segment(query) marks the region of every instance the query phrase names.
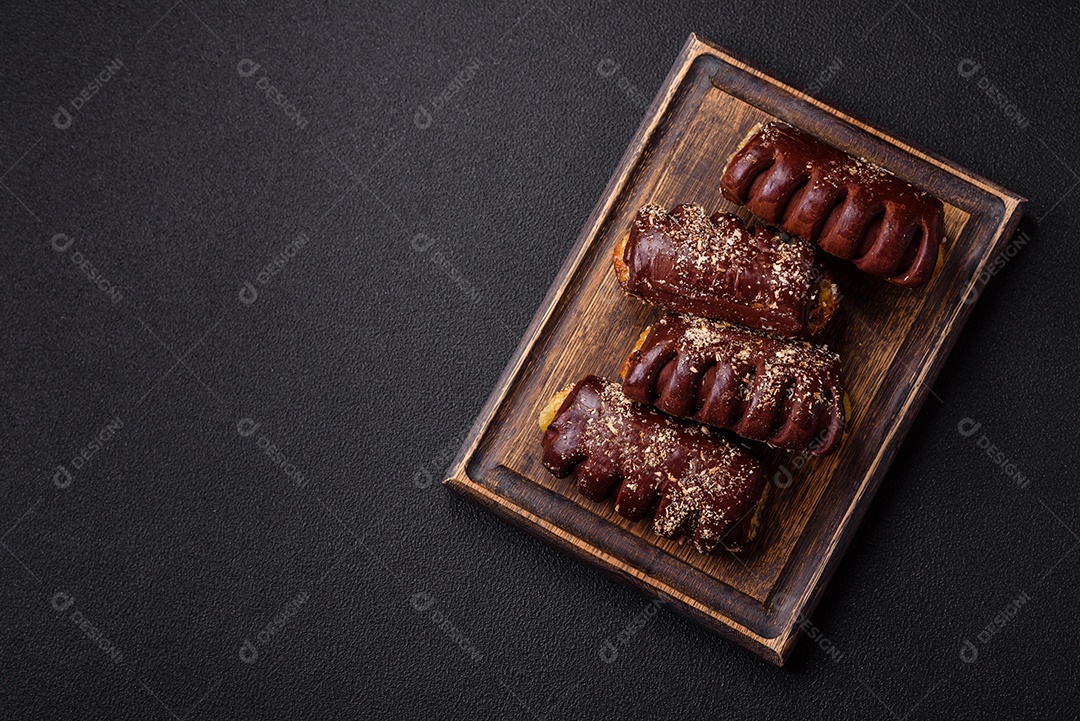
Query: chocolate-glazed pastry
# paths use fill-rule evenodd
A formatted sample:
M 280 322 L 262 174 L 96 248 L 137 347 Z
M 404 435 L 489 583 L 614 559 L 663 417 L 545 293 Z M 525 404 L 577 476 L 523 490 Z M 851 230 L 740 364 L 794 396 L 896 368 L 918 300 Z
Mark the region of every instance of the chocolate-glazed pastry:
M 559 478 L 574 474 L 579 492 L 590 500 L 601 501 L 618 485 L 615 511 L 627 519 L 640 520 L 654 509 L 653 530 L 667 539 L 690 534 L 698 552 L 711 554 L 720 548 L 743 550 L 756 533 L 767 485 L 761 462 L 742 447 L 701 426 L 677 422 L 652 409 L 630 402 L 618 385 L 590 375 L 555 395 L 540 415 L 544 465 Z
M 630 229 L 614 251 L 614 267 L 624 291 L 671 310 L 735 322 L 785 335 L 804 336 L 819 332 L 835 311 L 838 299 L 835 284 L 816 259 L 813 244 L 799 239 L 790 239 L 764 226 L 749 231 L 737 216 L 721 213 L 708 217 L 700 205 L 677 205 L 669 212 L 654 204 L 641 207 Z
M 765 334 L 730 324 L 669 314 L 644 332 L 623 366 L 623 391 L 631 400 L 655 405 L 659 410 L 672 415 L 731 430 L 744 438 L 766 442 L 777 447 L 823 455 L 833 452 L 841 443 L 845 419 L 844 392 L 839 356 L 809 343 Z
M 937 264 L 944 212 L 942 202 L 867 161 L 852 156 L 786 124 L 771 122 L 759 128 L 731 158 L 721 180 L 720 190 L 727 200 L 743 205 L 756 216 L 792 235 L 814 242 L 829 254 L 853 261 L 861 270 L 905 287 L 921 287 L 931 278 Z

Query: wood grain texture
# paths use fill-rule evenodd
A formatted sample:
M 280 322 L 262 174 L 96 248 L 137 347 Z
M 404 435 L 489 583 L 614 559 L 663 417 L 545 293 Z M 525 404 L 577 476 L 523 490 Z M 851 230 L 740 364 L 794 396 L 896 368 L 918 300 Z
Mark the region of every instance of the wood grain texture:
M 972 307 L 965 302 L 981 271 L 1015 229 L 1025 203 L 1020 197 L 818 102 L 692 34 L 455 461 L 446 485 L 577 557 L 649 593 L 667 596 L 674 608 L 781 666 L 792 649 L 800 614 L 809 614 L 865 511 Z M 945 259 L 927 288 L 911 291 L 863 274 L 844 261 L 829 262 L 843 296 L 842 309 L 819 340 L 840 353 L 853 408 L 846 441 L 838 452 L 823 459 L 757 446 L 775 483 L 759 544 L 747 555 L 700 556 L 689 543 L 655 537 L 648 522 L 633 523 L 615 514 L 612 502 L 592 503 L 578 495 L 572 479 L 555 479 L 542 466 L 537 414 L 553 393 L 590 372 L 617 380 L 619 368 L 641 330 L 663 313 L 624 295 L 611 270 L 610 253 L 640 204 L 655 202 L 667 207 L 688 201 L 750 217 L 721 198 L 718 185 L 727 160 L 755 124 L 776 119 L 798 126 L 851 153 L 867 158 L 942 199 L 945 204 Z

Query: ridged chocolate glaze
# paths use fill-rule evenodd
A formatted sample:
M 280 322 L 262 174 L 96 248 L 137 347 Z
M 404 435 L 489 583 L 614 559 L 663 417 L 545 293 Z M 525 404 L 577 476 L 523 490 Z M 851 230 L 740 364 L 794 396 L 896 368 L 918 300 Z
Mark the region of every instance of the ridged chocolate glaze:
M 627 271 L 620 279 L 626 292 L 670 310 L 736 322 L 785 335 L 804 336 L 810 334 L 810 312 L 817 304 L 824 269 L 816 260 L 812 243 L 788 238 L 764 225 L 750 231 L 737 216 L 718 212 L 709 218 L 700 205 L 677 205 L 669 213 L 657 205 L 647 205 L 638 210 L 620 257 Z
M 932 276 L 937 262 L 944 210 L 942 201 L 867 161 L 854 157 L 786 124 L 773 122 L 765 125 L 730 159 L 719 186 L 725 199 L 745 206 L 752 214 L 792 235 L 814 242 L 826 252 L 853 262 L 859 269 L 904 287 L 922 287 Z
M 640 520 L 653 510 L 653 529 L 661 537 L 673 538 L 690 533 L 697 551 L 710 554 L 722 547 L 736 549 L 744 547 L 749 538 L 754 513 L 767 484 L 761 462 L 746 449 L 699 426 L 677 422 L 652 409 L 630 402 L 617 384 L 590 375 L 574 385 L 543 436 L 543 464 L 559 478 L 574 474 L 580 494 L 593 501 L 603 501 L 617 485 L 615 511 L 627 519 Z
M 665 413 L 730 430 L 745 438 L 768 443 L 777 447 L 823 455 L 833 452 L 841 443 L 844 425 L 843 383 L 839 356 L 809 343 L 765 334 L 726 323 L 668 314 L 651 328 L 641 346 L 630 354 L 624 367 L 623 391 L 633 401 L 651 404 Z

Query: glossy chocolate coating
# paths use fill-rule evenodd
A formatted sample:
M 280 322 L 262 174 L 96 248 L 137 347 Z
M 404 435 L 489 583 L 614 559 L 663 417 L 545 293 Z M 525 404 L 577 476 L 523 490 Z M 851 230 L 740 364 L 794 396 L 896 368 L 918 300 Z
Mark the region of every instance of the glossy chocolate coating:
M 627 293 L 671 310 L 735 322 L 787 335 L 804 336 L 811 332 L 811 312 L 816 306 L 825 270 L 816 262 L 814 245 L 798 239 L 786 239 L 779 233 L 762 225 L 751 232 L 737 216 L 721 213 L 708 217 L 700 205 L 677 205 L 669 213 L 655 204 L 640 208 L 615 267 Z
M 862 270 L 904 287 L 922 287 L 931 277 L 936 266 L 944 212 L 942 202 L 867 161 L 848 155 L 811 135 L 787 125 L 775 122 L 764 125 L 730 160 L 721 180 L 721 192 L 728 201 L 744 205 L 757 217 L 781 228 L 788 233 L 815 243 L 830 254 L 852 261 Z
M 679 423 L 656 411 L 629 401 L 618 385 L 590 375 L 573 386 L 546 431 L 542 442 L 544 465 L 559 478 L 574 474 L 580 494 L 591 500 L 602 501 L 617 484 L 616 512 L 630 520 L 640 520 L 655 507 L 653 531 L 668 539 L 691 533 L 698 552 L 711 553 L 722 547 L 741 548 L 749 539 L 753 516 L 767 483 L 760 461 L 742 447 L 699 426 Z
M 668 314 L 650 329 L 642 345 L 631 353 L 624 367 L 623 391 L 633 401 L 652 404 L 665 413 L 728 429 L 745 438 L 766 442 L 773 446 L 823 455 L 833 452 L 841 443 L 844 425 L 843 385 L 839 355 L 805 342 L 768 335 L 729 324 Z

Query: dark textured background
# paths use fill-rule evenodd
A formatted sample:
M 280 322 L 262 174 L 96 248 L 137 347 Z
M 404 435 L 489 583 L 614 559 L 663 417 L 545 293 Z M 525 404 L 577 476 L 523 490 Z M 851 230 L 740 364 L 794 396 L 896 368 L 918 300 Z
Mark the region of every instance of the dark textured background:
M 1080 492 L 1077 486 L 1077 330 L 1075 300 L 1080 151 L 1075 132 L 1078 10 L 1063 3 L 1023 9 L 1015 1 L 953 9 L 921 0 L 864 4 L 571 5 L 562 0 L 487 5 L 228 3 L 167 0 L 108 8 L 35 4 L 3 8 L 0 292 L 4 405 L 0 522 L 0 712 L 6 718 L 590 717 L 1063 717 L 1077 714 Z M 799 87 L 808 88 L 838 60 L 843 67 L 815 91 L 821 98 L 1031 198 L 1026 244 L 989 284 L 899 457 L 811 622 L 837 651 L 831 656 L 805 637 L 783 671 L 661 609 L 637 628 L 649 602 L 449 494 L 436 482 L 494 383 L 641 119 L 645 108 L 615 83 L 619 75 L 650 100 L 691 30 L 712 39 Z M 118 57 L 123 66 L 58 130 L 52 117 Z M 310 241 L 264 286 L 255 275 L 303 231 Z M 70 462 L 113 418 L 123 425 L 81 469 Z M 977 446 L 984 434 L 1029 481 L 1023 488 Z M 76 266 L 80 253 L 124 296 L 115 304 Z M 977 87 L 981 78 L 998 86 L 1028 123 L 1013 120 Z M 308 120 L 301 128 L 258 86 L 265 76 Z M 301 488 L 257 444 L 264 435 L 308 480 Z M 1028 598 L 985 643 L 977 635 L 1017 597 Z M 434 99 L 463 72 L 463 86 L 439 109 Z M 258 639 L 293 598 L 296 613 Z M 250 306 L 237 300 L 245 280 L 260 291 Z M 622 64 L 613 79 L 596 72 L 604 58 Z M 965 57 L 983 66 L 969 79 L 957 71 Z M 969 438 L 956 430 L 965 417 L 983 425 Z M 239 658 L 245 638 L 257 646 L 254 664 Z M 248 438 L 236 429 L 244 417 L 262 425 Z M 960 659 L 965 638 L 979 651 L 973 663 Z M 236 70 L 244 58 L 262 66 L 248 78 Z M 599 655 L 607 638 L 619 652 L 610 664 Z M 421 104 L 432 116 L 425 130 L 413 122 Z M 57 252 L 51 240 L 62 232 L 74 244 Z

